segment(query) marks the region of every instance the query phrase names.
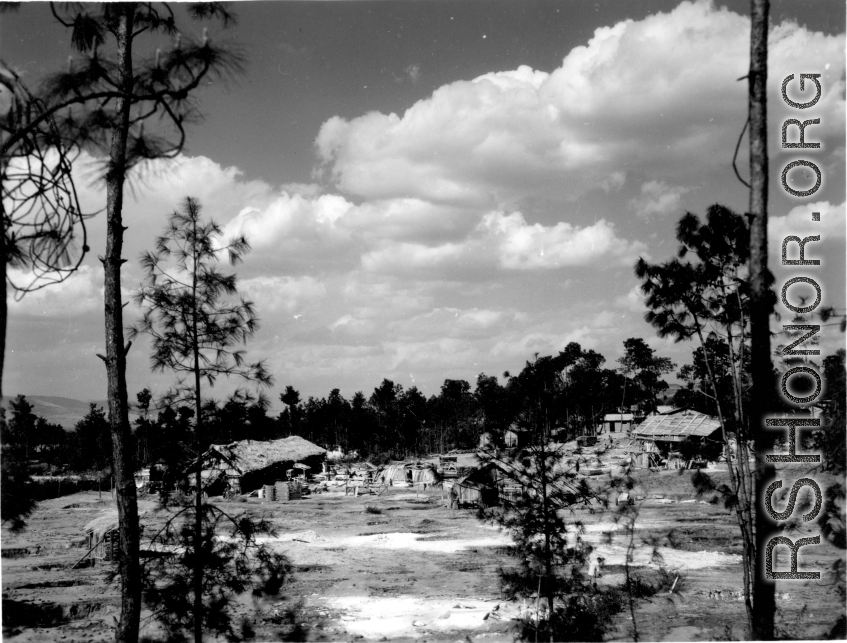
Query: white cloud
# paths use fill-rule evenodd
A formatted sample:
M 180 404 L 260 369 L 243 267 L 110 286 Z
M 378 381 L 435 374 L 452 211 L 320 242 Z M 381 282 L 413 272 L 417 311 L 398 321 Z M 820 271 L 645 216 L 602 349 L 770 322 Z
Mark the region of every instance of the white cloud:
M 563 222 L 548 227 L 539 223 L 528 224 L 522 213 L 491 212 L 484 215 L 475 229 L 464 240 L 430 246 L 419 243 L 385 241 L 380 247 L 362 256 L 362 267 L 369 271 L 391 274 L 416 274 L 422 278 L 427 276 L 442 278 L 465 279 L 496 278 L 496 267 L 507 270 L 520 270 L 558 269 L 601 263 L 615 266 L 630 265 L 639 254 L 646 254 L 646 246 L 639 241 L 629 242 L 618 237 L 614 225 L 602 219 L 590 226 L 582 227 Z
M 630 312 L 638 313 L 642 313 L 646 312 L 645 297 L 641 290 L 640 284 L 631 288 L 626 294 L 615 298 L 615 305 Z
M 653 180 L 642 184 L 640 196 L 629 200 L 629 206 L 635 211 L 638 216 L 645 217 L 673 215 L 681 216 L 683 213 L 682 196 L 691 190 L 680 186 L 669 186 L 664 181 Z
M 600 187 L 607 193 L 619 190 L 625 184 L 626 178 L 626 173 L 621 171 L 622 172 L 613 172 L 605 179 L 600 183 Z
M 244 235 L 254 248 L 258 249 L 277 246 L 289 239 L 332 234 L 338 231 L 336 223 L 353 205 L 342 197 L 335 195 L 324 195 L 314 198 L 284 192 L 262 208 L 251 206 L 243 208 L 224 228 L 224 238 Z
M 59 318 L 79 316 L 103 310 L 103 268 L 84 265 L 63 282 L 54 284 L 27 294 L 18 301 L 10 297 L 8 305 L 10 315 L 44 318 Z M 27 274 L 18 270 L 11 269 L 9 277 L 17 283 L 25 283 L 29 281 Z
M 305 308 L 316 305 L 326 296 L 326 285 L 312 276 L 293 277 L 260 276 L 238 281 L 239 292 L 246 298 L 250 299 L 259 305 L 263 314 L 283 312 L 292 314 L 300 312 Z
M 822 284 L 826 283 L 837 288 L 834 299 L 829 299 L 830 293 L 826 295 L 826 304 L 843 308 L 844 294 L 836 292 L 843 287 L 844 265 L 845 256 L 844 247 L 847 232 L 847 218 L 845 214 L 845 203 L 835 205 L 825 201 L 798 205 L 792 209 L 784 216 L 771 216 L 768 223 L 769 251 L 770 263 L 778 279 L 784 279 L 787 272 L 796 271 L 797 267 L 781 266 L 782 241 L 788 236 L 803 238 L 818 235 L 821 240 L 807 242 L 804 255 L 807 260 L 821 260 L 820 268 L 808 267 L 814 270 L 824 269 L 826 273 L 821 275 L 823 279 Z M 787 248 L 787 259 L 799 259 L 798 243 L 790 243 Z M 816 223 L 812 219 L 812 212 L 820 212 L 820 220 Z
M 446 265 L 453 266 L 467 254 L 467 248 L 461 244 L 449 243 L 432 247 L 420 244 L 408 243 L 386 244 L 385 247 L 371 251 L 362 256 L 362 265 L 365 270 L 376 272 L 382 271 L 396 274 L 401 271 L 406 272 L 413 272 L 441 267 Z
M 825 201 L 800 205 L 794 208 L 786 216 L 771 216 L 768 221 L 769 243 L 775 251 L 779 251 L 783 238 L 788 235 L 802 236 L 820 235 L 823 243 L 834 237 L 842 244 L 847 230 L 847 222 L 845 218 L 845 203 L 835 205 Z M 820 220 L 816 223 L 812 219 L 812 212 L 820 212 Z M 811 243 L 807 247 L 811 249 L 815 244 Z
M 746 73 L 750 24 L 746 18 L 704 2 L 683 3 L 670 12 L 599 29 L 585 45 L 570 51 L 552 74 L 524 67 L 445 85 L 401 114 L 368 113 L 351 119 L 336 116 L 326 121 L 316 137 L 321 182 L 278 186 L 246 179 L 239 170 L 201 157 L 179 157 L 174 163 L 154 163 L 126 204 L 125 284 L 136 283 L 138 251 L 151 246 L 169 214 L 186 195 L 200 199 L 206 215 L 224 225 L 226 235 L 246 234 L 255 248 L 237 269 L 242 293 L 255 301 L 263 326 L 247 347 L 251 356 L 266 357 L 279 382 L 322 395 L 337 385 L 348 395 L 389 377 L 408 385 L 410 376 L 431 386 L 447 377 L 474 378 L 476 373 L 519 369 L 533 353 L 552 354 L 574 340 L 613 359 L 625 336 L 653 337 L 654 331 L 641 320 L 643 301 L 629 267 L 648 248 L 632 236 L 643 230 L 672 245 L 672 232 L 658 233 L 662 213 L 681 214 L 687 186 L 705 185 L 719 193 L 732 179 L 727 160 L 744 119 L 745 85 L 735 80 Z M 772 96 L 777 96 L 782 75 L 832 61 L 823 79 L 827 92 L 815 111 L 828 125 L 820 129 L 830 161 L 843 165 L 844 36 L 825 36 L 785 23 L 772 30 Z M 37 293 L 9 308 L 20 328 L 38 315 L 99 320 L 102 313 L 102 271 L 95 259 L 106 243 L 101 216 L 91 221 L 92 264 L 63 286 Z M 821 202 L 771 219 L 772 248 L 785 233 L 823 234 L 844 242 L 844 206 Z M 102 185 L 82 189 L 87 211 L 104 207 Z M 146 354 L 137 346 L 129 356 L 135 361 L 134 382 L 148 377 Z M 99 349 L 103 322 L 97 321 L 97 338 L 84 347 L 89 358 Z M 778 133 L 783 110 L 775 100 L 770 131 Z M 822 211 L 822 223 L 802 226 L 812 208 Z M 633 209 L 651 220 L 623 216 L 631 199 Z M 690 356 L 691 346 L 677 345 L 672 355 Z M 19 333 L 17 355 L 29 336 Z M 698 188 L 691 198 L 713 192 Z
M 736 80 L 747 72 L 749 19 L 704 1 L 682 3 L 672 11 L 599 29 L 585 46 L 574 48 L 551 74 L 522 66 L 516 70 L 489 73 L 469 81 L 458 81 L 441 87 L 400 115 L 372 112 L 349 120 L 336 116 L 325 122 L 316 140 L 319 157 L 340 190 L 372 199 L 416 197 L 433 202 L 471 204 L 492 209 L 515 209 L 529 195 L 551 194 L 574 199 L 594 188 L 614 189 L 621 173 L 634 167 L 647 176 L 662 176 L 671 185 L 700 183 L 707 173 L 718 171 L 715 162 L 734 147 L 740 125 L 739 106 L 745 103 L 746 86 Z M 830 125 L 826 134 L 833 147 L 843 138 L 844 37 L 815 34 L 795 24 L 784 23 L 773 28 L 770 56 L 772 69 L 796 69 L 825 60 L 832 63 L 823 73 L 828 91 L 817 108 Z M 772 129 L 777 132 L 778 117 L 773 115 Z
M 539 223 L 528 225 L 519 211 L 508 215 L 500 212 L 486 214 L 480 226 L 499 244 L 499 260 L 502 267 L 512 269 L 556 268 L 587 265 L 601 261 L 614 265 L 625 265 L 633 262 L 638 253 L 645 251 L 646 247 L 639 242 L 627 242 L 616 236 L 614 225 L 602 219 L 590 226 L 580 228 L 565 222 L 560 222 L 553 226 L 544 226 Z

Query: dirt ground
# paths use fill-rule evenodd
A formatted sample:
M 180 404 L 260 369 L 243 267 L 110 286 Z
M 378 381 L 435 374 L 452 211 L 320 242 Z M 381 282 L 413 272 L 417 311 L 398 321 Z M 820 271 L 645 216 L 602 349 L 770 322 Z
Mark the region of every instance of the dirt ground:
M 510 539 L 495 529 L 480 523 L 472 510 L 451 510 L 441 492 L 393 487 L 380 496 L 347 496 L 340 490 L 286 503 L 258 501 L 222 503 L 229 512 L 246 511 L 272 519 L 279 531 L 272 545 L 287 554 L 294 565 L 294 578 L 279 598 L 259 604 L 245 602 L 239 609 L 253 623 L 257 640 L 329 640 L 512 641 L 513 617 L 533 606 L 501 599 L 497 569 L 511 562 L 504 549 Z M 638 537 L 655 543 L 640 546 L 633 565 L 642 568 L 665 566 L 680 578 L 674 592 L 638 602 L 635 623 L 641 640 L 671 640 L 744 639 L 744 605 L 737 595 L 741 587 L 741 546 L 733 516 L 720 505 L 695 498 L 687 475 L 641 472 L 644 501 L 638 519 Z M 110 496 L 89 492 L 41 502 L 24 537 L 31 549 L 30 556 L 2 559 L 3 636 L 8 641 L 110 641 L 118 609 L 117 585 L 108 583 L 109 565 L 70 570 L 85 552 L 82 527 L 112 507 Z M 821 638 L 844 609 L 828 572 L 841 552 L 827 544 L 801 549 L 800 568 L 824 571 L 821 581 L 786 581 L 778 583 L 778 621 L 785 634 L 794 638 Z M 607 514 L 580 508 L 571 517 L 585 524 L 585 537 L 607 561 L 600 583 L 622 583 L 625 543 Z M 609 640 L 633 640 L 633 622 L 626 611 L 617 616 Z M 140 501 L 146 525 L 158 522 L 153 498 Z M 787 566 L 787 553 L 777 554 L 777 569 Z M 662 560 L 653 560 L 654 549 Z

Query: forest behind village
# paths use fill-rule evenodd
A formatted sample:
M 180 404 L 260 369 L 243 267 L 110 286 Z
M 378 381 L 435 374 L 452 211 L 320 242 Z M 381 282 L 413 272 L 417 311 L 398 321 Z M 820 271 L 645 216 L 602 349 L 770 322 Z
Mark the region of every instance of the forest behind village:
M 665 405 L 717 415 L 716 402 L 708 392 L 708 374 L 701 347 L 694 350 L 692 363 L 679 366 L 660 356 L 639 337 L 624 341 L 624 356 L 610 365 L 602 354 L 571 341 L 557 356 L 536 356 L 517 374 L 504 373 L 502 377 L 480 373 L 474 385 L 463 379 L 445 379 L 438 394 L 427 397 L 415 386 L 407 388 L 386 379 L 368 395 L 359 390 L 347 399 L 338 388 L 321 398 L 303 398 L 294 386 L 288 384 L 279 396 L 285 410 L 277 414 L 270 411 L 269 393 L 252 394 L 243 389 L 223 400 L 207 399 L 203 405 L 204 423 L 203 447 L 243 440 L 269 440 L 298 435 L 344 457 L 368 459 L 375 464 L 454 450 L 473 450 L 486 432 L 494 444 L 502 444 L 505 431 L 511 427 L 527 431 L 531 441 L 547 438 L 565 443 L 581 435 L 593 435 L 607 413 L 632 412 L 637 421 Z M 33 472 L 58 474 L 108 471 L 111 461 L 111 441 L 105 409 L 92 403 L 88 414 L 69 431 L 37 415 L 22 394 L 10 402 L 10 411 L 3 420 L 3 444 L 35 466 Z M 136 393 L 132 450 L 139 468 L 160 462 L 175 471 L 186 468 L 193 457 L 193 408 L 160 400 L 158 404 L 148 388 Z M 844 395 L 844 350 L 823 359 L 823 373 L 829 386 L 822 404 L 830 406 Z M 724 367 L 716 379 L 726 405 L 731 395 L 732 379 L 724 343 L 712 339 L 710 347 L 715 363 Z M 721 447 L 691 440 L 684 450 L 707 455 Z M 670 386 L 665 378 L 675 371 L 683 384 Z

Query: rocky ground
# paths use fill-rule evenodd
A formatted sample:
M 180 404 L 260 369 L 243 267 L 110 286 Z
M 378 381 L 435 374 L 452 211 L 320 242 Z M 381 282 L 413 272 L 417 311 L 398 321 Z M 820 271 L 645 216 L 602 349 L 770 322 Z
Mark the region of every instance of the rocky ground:
M 503 600 L 499 590 L 497 568 L 511 561 L 504 550 L 508 537 L 479 522 L 471 510 L 450 510 L 440 491 L 392 488 L 382 495 L 353 497 L 337 491 L 287 503 L 259 501 L 222 503 L 228 512 L 246 511 L 272 519 L 280 531 L 270 544 L 288 555 L 294 566 L 294 579 L 277 599 L 257 604 L 246 600 L 238 609 L 251 621 L 258 640 L 414 639 L 424 641 L 512 641 L 514 616 L 533 605 Z M 721 506 L 694 497 L 687 475 L 641 472 L 643 502 L 637 523 L 639 546 L 633 565 L 643 571 L 665 566 L 678 581 L 675 590 L 637 603 L 635 623 L 640 640 L 744 639 L 744 605 L 737 595 L 742 588 L 740 558 L 741 546 L 733 516 Z M 83 525 L 112 507 L 111 497 L 90 491 L 43 502 L 33 516 L 25 538 L 30 555 L 2 560 L 4 641 L 110 641 L 118 607 L 117 587 L 108 581 L 109 565 L 70 569 L 85 554 Z M 778 623 L 786 635 L 795 638 L 821 638 L 844 608 L 828 573 L 842 552 L 824 545 L 802 549 L 800 568 L 824 570 L 822 581 L 785 581 L 778 584 Z M 581 508 L 571 518 L 585 523 L 585 537 L 607 561 L 601 583 L 622 583 L 626 542 L 608 515 Z M 609 639 L 633 640 L 633 622 L 627 611 L 617 615 Z M 159 520 L 153 498 L 140 502 L 148 525 Z M 778 555 L 778 568 L 787 564 L 787 555 Z

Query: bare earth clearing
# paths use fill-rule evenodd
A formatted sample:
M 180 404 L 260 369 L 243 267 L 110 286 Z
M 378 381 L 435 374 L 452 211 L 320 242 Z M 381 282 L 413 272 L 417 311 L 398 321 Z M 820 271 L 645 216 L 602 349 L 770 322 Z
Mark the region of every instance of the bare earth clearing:
M 240 609 L 253 624 L 257 640 L 417 639 L 423 641 L 512 641 L 511 618 L 530 606 L 501 599 L 496 569 L 511 562 L 504 549 L 510 540 L 495 529 L 481 524 L 472 510 L 450 510 L 440 491 L 391 488 L 383 496 L 352 497 L 337 491 L 287 503 L 227 502 L 221 504 L 231 513 L 246 510 L 272 518 L 279 530 L 275 545 L 288 554 L 296 574 L 282 597 L 256 605 L 246 600 Z M 647 640 L 697 640 L 744 636 L 744 607 L 732 593 L 741 590 L 740 542 L 733 518 L 722 506 L 695 501 L 687 472 L 681 477 L 675 472 L 638 472 L 647 496 L 638 521 L 640 537 L 660 536 L 663 565 L 679 571 L 681 578 L 673 595 L 662 594 L 638 603 L 636 616 L 640 638 Z M 110 641 L 118 607 L 117 585 L 107 583 L 108 564 L 73 570 L 69 568 L 84 555 L 82 526 L 111 507 L 110 496 L 87 492 L 42 502 L 24 537 L 36 554 L 2 561 L 4 639 L 12 641 Z M 828 572 L 841 552 L 827 544 L 801 549 L 800 568 L 825 572 L 821 581 L 778 583 L 779 624 L 790 637 L 821 638 L 843 609 Z M 625 542 L 620 534 L 608 541 L 607 531 L 614 528 L 608 516 L 581 507 L 573 517 L 586 523 L 586 538 L 607 561 L 601 583 L 622 583 Z M 626 611 L 617 616 L 610 640 L 632 640 L 632 623 Z M 148 530 L 163 522 L 151 497 L 140 502 Z M 650 546 L 641 546 L 634 565 L 655 567 Z M 785 569 L 788 555 L 780 550 L 777 569 Z M 673 530 L 674 547 L 669 547 L 666 536 Z M 367 512 L 366 506 L 376 507 L 381 513 Z

